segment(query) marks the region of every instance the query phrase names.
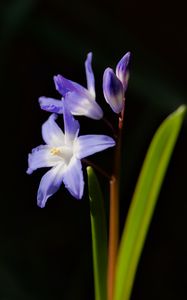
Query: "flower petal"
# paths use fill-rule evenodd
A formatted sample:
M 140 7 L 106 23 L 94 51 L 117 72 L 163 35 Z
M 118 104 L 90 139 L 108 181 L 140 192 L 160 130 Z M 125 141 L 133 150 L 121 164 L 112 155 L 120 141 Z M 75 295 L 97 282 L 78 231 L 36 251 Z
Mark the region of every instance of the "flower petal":
M 41 109 L 51 112 L 55 113 L 59 113 L 59 114 L 63 113 L 63 104 L 62 100 L 59 100 L 55 99 L 42 96 L 42 97 L 39 98 L 39 102 Z
M 81 94 L 76 92 L 71 92 L 73 93 L 67 93 L 66 96 L 67 104 L 70 111 L 73 115 L 77 115 L 84 116 L 97 120 L 102 118 L 103 116 L 103 112 L 101 108 L 97 103 L 97 102 L 92 99 L 91 95 L 87 96 L 85 96 Z
M 121 82 L 117 77 L 111 68 L 107 68 L 104 73 L 103 78 L 103 92 L 107 103 L 111 106 L 112 110 L 116 113 L 120 113 L 122 110 L 124 106 L 124 91 L 123 86 Z
M 27 174 L 30 174 L 35 170 L 39 168 L 46 167 L 52 167 L 56 165 L 61 161 L 59 157 L 60 156 L 52 155 L 51 154 L 51 147 L 47 145 L 41 145 L 37 147 L 33 149 L 32 148 L 32 152 L 28 157 L 28 167 Z
M 54 76 L 54 81 L 56 89 L 63 97 L 69 92 L 75 92 L 80 93 L 84 95 L 88 95 L 89 94 L 88 92 L 84 87 L 77 83 L 69 80 L 67 79 L 61 75 L 56 75 L 58 76 Z
M 43 176 L 40 183 L 37 195 L 37 204 L 42 208 L 45 206 L 47 199 L 55 193 L 59 188 L 62 182 L 62 174 L 64 170 L 64 166 L 63 164 L 59 164 L 55 167 L 54 167 Z
M 87 58 L 85 62 L 85 66 L 87 82 L 87 87 L 90 93 L 93 97 L 95 100 L 95 81 L 93 72 L 92 67 L 92 53 L 90 53 L 92 52 L 88 53 Z
M 64 124 L 65 140 L 65 144 L 68 144 L 73 142 L 73 141 L 77 136 L 79 132 L 80 126 L 78 121 L 74 119 L 74 118 L 69 110 L 67 103 L 66 97 L 65 96 L 64 103 Z
M 99 152 L 111 147 L 115 146 L 115 142 L 111 137 L 104 135 L 82 135 L 84 136 L 79 136 L 75 142 L 74 148 L 75 150 L 75 154 L 77 158 L 81 159 L 85 157 L 89 156 L 97 152 Z
M 64 144 L 64 135 L 62 131 L 55 121 L 55 120 L 57 117 L 57 115 L 53 114 L 48 118 L 48 119 L 42 126 L 42 136 L 45 143 L 54 147 L 56 146 L 60 146 Z
M 71 195 L 77 199 L 81 199 L 83 194 L 84 188 L 84 184 L 82 168 L 81 162 L 80 160 L 73 157 L 70 162 L 67 168 L 64 172 L 63 175 L 63 181 L 65 185 L 66 189 L 67 188 Z
M 130 60 L 130 54 L 131 56 L 130 52 L 127 52 L 118 63 L 116 67 L 116 74 L 119 79 L 122 83 L 124 88 L 124 91 L 126 91 L 128 83 L 129 75 L 128 69 L 128 65 Z

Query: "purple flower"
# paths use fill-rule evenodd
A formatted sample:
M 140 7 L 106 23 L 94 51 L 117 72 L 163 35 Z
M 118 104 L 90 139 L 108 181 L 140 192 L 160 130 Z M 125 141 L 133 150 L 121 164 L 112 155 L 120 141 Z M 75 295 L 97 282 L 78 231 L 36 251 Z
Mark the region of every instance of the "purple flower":
M 28 158 L 28 168 L 27 173 L 30 174 L 36 169 L 44 167 L 52 167 L 42 178 L 39 187 L 37 197 L 37 202 L 40 207 L 44 207 L 48 198 L 54 194 L 59 188 L 63 181 L 70 194 L 77 199 L 81 199 L 83 194 L 84 186 L 83 174 L 82 170 L 81 159 L 95 153 L 106 149 L 115 145 L 114 141 L 111 137 L 104 135 L 88 135 L 78 136 L 79 130 L 79 122 L 73 118 L 66 106 L 66 101 L 64 101 L 63 113 L 64 119 L 64 134 L 55 121 L 57 114 L 52 114 L 42 127 L 42 134 L 43 140 L 47 144 L 34 148 Z
M 130 58 L 130 52 L 127 52 L 118 63 L 116 67 L 116 75 L 113 70 L 114 69 L 108 68 L 104 71 L 103 80 L 103 90 L 104 96 L 107 102 L 110 106 L 114 112 L 118 114 L 123 110 L 125 102 L 125 95 L 124 97 L 128 84 L 129 74 L 128 70 L 128 66 Z
M 85 62 L 85 66 L 87 82 L 87 89 L 77 83 L 76 83 L 65 78 L 61 75 L 54 76 L 54 81 L 56 89 L 62 96 L 61 100 L 57 100 L 52 98 L 42 97 L 39 98 L 39 102 L 42 109 L 52 112 L 59 113 L 59 114 L 63 113 L 63 101 L 66 97 L 67 101 L 68 108 L 73 115 L 81 115 L 86 116 L 93 119 L 101 119 L 103 116 L 103 112 L 100 106 L 96 103 L 95 86 L 95 81 L 91 63 L 92 63 L 92 53 L 89 53 Z

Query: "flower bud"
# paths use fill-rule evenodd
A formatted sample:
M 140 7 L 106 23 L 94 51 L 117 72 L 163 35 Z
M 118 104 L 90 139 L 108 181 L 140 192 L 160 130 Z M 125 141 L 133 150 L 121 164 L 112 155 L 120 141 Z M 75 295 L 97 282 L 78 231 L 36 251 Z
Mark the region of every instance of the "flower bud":
M 122 83 L 117 77 L 111 68 L 107 68 L 104 73 L 103 78 L 103 90 L 104 96 L 107 102 L 115 113 L 120 113 L 122 110 L 124 106 L 124 91 Z
M 116 67 L 116 75 L 122 83 L 123 85 L 124 91 L 126 91 L 128 83 L 129 75 L 128 66 L 130 58 L 130 52 L 127 52 L 118 63 Z

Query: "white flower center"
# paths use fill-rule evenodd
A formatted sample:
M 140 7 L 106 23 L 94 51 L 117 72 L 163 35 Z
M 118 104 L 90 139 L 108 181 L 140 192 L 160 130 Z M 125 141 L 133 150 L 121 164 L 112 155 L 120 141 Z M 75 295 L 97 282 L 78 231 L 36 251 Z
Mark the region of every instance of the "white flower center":
M 73 147 L 67 146 L 63 146 L 61 147 L 53 147 L 50 151 L 51 155 L 56 156 L 57 156 L 63 160 L 67 165 L 71 159 L 73 155 Z

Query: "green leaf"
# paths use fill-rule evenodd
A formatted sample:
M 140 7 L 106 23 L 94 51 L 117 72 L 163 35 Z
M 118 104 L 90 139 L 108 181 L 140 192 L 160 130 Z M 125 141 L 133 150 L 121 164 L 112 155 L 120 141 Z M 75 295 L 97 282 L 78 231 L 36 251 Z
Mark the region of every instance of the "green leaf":
M 175 112 L 165 119 L 155 134 L 149 148 L 140 174 L 131 203 L 121 241 L 118 256 L 115 283 L 115 293 L 114 300 L 129 300 L 130 298 L 134 280 L 138 264 L 148 230 L 155 206 L 168 164 L 178 136 L 186 111 L 186 106 L 182 105 Z
M 106 294 L 107 260 L 107 238 L 106 219 L 103 200 L 98 180 L 92 168 L 91 167 L 87 167 L 88 180 L 88 184 L 90 204 L 91 229 L 92 233 L 92 238 L 93 260 L 94 277 L 95 293 L 95 300 L 106 300 Z

